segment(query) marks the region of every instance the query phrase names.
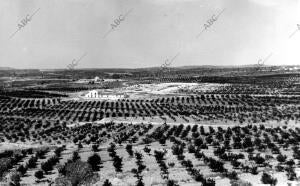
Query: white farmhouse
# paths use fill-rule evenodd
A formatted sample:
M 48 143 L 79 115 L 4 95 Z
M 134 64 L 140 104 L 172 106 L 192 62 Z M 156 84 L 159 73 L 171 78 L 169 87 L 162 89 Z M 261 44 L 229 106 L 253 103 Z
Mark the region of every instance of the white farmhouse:
M 85 96 L 85 98 L 101 99 L 120 99 L 128 97 L 126 94 L 118 93 L 106 94 L 100 93 L 99 94 L 97 90 L 91 90 L 93 91 L 89 91 Z
M 99 97 L 98 92 L 99 91 L 93 90 L 89 92 L 85 95 L 85 97 L 90 98 L 98 98 Z
M 97 75 L 94 79 L 94 82 L 98 82 L 100 79 Z

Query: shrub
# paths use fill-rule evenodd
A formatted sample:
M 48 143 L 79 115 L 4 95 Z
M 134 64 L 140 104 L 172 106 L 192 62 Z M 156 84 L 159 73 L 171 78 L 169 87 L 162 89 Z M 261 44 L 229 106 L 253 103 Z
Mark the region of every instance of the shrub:
M 41 170 L 39 170 L 35 172 L 34 176 L 39 180 L 43 178 L 44 176 L 43 171 Z
M 179 154 L 177 157 L 178 160 L 184 160 L 185 156 L 183 154 Z
M 266 160 L 262 157 L 258 155 L 258 157 L 257 155 L 254 159 L 257 165 L 258 164 L 263 164 L 265 161 Z
M 173 145 L 172 147 L 172 151 L 174 155 L 181 155 L 183 152 L 183 146 L 179 145 Z
M 21 178 L 20 173 L 16 172 L 12 172 L 10 175 L 10 179 L 11 183 L 10 185 L 19 186 L 20 184 Z
M 45 155 L 48 151 L 50 149 L 46 148 L 44 149 L 39 149 L 36 153 L 36 157 L 40 159 L 45 159 Z
M 148 137 L 146 137 L 142 139 L 143 143 L 148 144 L 149 144 L 153 141 L 152 138 Z
M 57 167 L 58 173 L 64 176 L 66 175 L 66 171 L 65 167 L 66 169 L 66 164 L 62 165 L 58 165 Z M 71 162 L 73 161 L 69 161 L 67 162 Z
M 240 180 L 231 180 L 230 182 L 231 186 L 252 186 L 252 184 L 251 183 Z
M 162 145 L 165 145 L 166 141 L 166 137 L 164 136 L 159 139 L 159 143 Z
M 202 145 L 203 143 L 203 142 L 202 138 L 198 138 L 194 140 L 194 141 L 195 146 L 199 146 L 198 147 Z
M 53 168 L 52 166 L 49 162 L 45 162 L 41 164 L 41 168 L 46 174 L 50 171 L 54 169 Z
M 57 148 L 56 148 L 54 152 L 57 157 L 60 157 L 61 155 L 61 153 L 64 149 L 64 147 L 59 147 Z
M 138 170 L 136 168 L 132 168 L 134 169 L 131 169 L 131 172 L 136 175 L 138 175 Z
M 114 143 L 110 143 L 110 147 L 108 147 L 107 151 L 110 152 L 116 151 L 115 150 L 116 145 Z
M 224 163 L 218 160 L 212 159 L 214 158 L 209 158 L 209 166 L 213 171 L 218 172 L 223 172 L 225 171 L 224 167 Z
M 155 150 L 154 153 L 154 155 L 157 161 L 158 159 L 160 161 L 164 159 L 165 152 L 163 151 L 159 151 Z
M 145 146 L 143 150 L 145 150 L 143 151 L 149 154 L 151 151 L 151 149 L 149 147 Z
M 167 182 L 167 186 L 180 186 L 173 180 L 168 180 Z
M 238 180 L 238 176 L 236 172 L 234 171 L 230 172 L 229 173 L 228 171 L 227 176 L 229 179 Z
M 202 183 L 203 186 L 215 186 L 215 180 L 214 180 L 210 178 L 203 180 Z
M 139 178 L 136 183 L 136 186 L 144 186 L 145 185 L 142 180 L 142 178 Z
M 278 164 L 279 165 L 275 166 L 275 170 L 279 172 L 282 172 L 284 169 L 284 167 Z
M 293 168 L 292 167 L 288 167 L 287 170 L 287 176 L 288 180 L 291 180 L 292 181 L 296 179 L 297 177 L 297 176 Z
M 254 166 L 250 169 L 251 173 L 251 174 L 256 175 L 258 174 L 257 168 L 258 167 Z
M 112 186 L 112 185 L 108 179 L 106 179 L 103 185 L 104 186 Z
M 90 164 L 93 170 L 94 171 L 98 171 L 99 169 L 99 165 L 101 162 L 101 158 L 98 154 L 94 153 L 93 155 L 89 157 L 87 162 Z
M 29 154 L 33 154 L 33 150 L 34 149 L 30 148 L 28 149 L 27 150 L 28 155 Z
M 276 157 L 276 158 L 278 162 L 282 163 L 286 161 L 287 157 L 287 156 L 280 154 Z
M 170 167 L 174 167 L 175 165 L 175 163 L 173 162 L 169 162 L 168 165 Z
M 188 152 L 191 153 L 195 153 L 196 150 L 194 146 L 193 145 L 189 145 L 188 148 Z
M 183 160 L 181 163 L 182 165 L 189 169 L 190 168 L 194 167 L 193 166 L 192 162 L 189 160 Z
M 234 159 L 234 160 L 231 161 L 231 165 L 235 168 L 238 168 L 241 164 L 242 163 L 238 161 Z
M 287 161 L 286 164 L 287 165 L 290 167 L 294 166 L 295 164 L 294 160 L 292 159 L 291 159 Z
M 20 174 L 21 176 L 25 175 L 26 172 L 28 168 L 27 166 L 20 165 L 20 167 L 19 165 L 17 169 L 16 169 Z
M 115 171 L 118 172 L 122 172 L 122 165 L 123 167 L 122 162 L 122 158 L 118 157 L 120 156 L 115 156 L 113 159 L 114 163 L 113 161 L 113 166 L 115 167 Z
M 11 168 L 12 168 L 13 164 L 13 159 L 11 158 L 0 158 L 0 177 L 2 177 L 7 170 Z
M 270 175 L 264 172 L 262 175 L 261 179 L 262 183 L 266 184 L 275 185 L 276 185 L 277 181 L 278 180 L 274 178 Z
M 94 144 L 93 146 L 92 144 L 92 149 L 94 152 L 98 152 L 99 151 L 98 147 L 99 149 L 99 145 L 98 144 Z
M 137 165 L 142 165 L 142 161 L 143 155 L 141 153 L 137 152 L 135 152 L 135 157 L 137 161 L 136 160 Z
M 57 163 L 59 162 L 59 158 L 55 155 L 53 156 L 43 163 L 41 164 L 41 168 L 47 175 L 48 171 L 49 171 L 53 170 L 53 166 Z
M 94 174 L 92 169 L 90 165 L 88 163 L 78 160 L 74 162 L 69 162 L 65 164 L 65 175 L 63 176 L 58 177 L 55 181 L 55 185 L 88 185 L 97 181 L 99 177 L 98 178 L 98 174 Z
M 79 142 L 78 145 L 78 149 L 84 148 L 83 147 L 83 146 L 81 142 Z M 75 142 L 74 141 L 74 143 L 75 143 Z
M 193 173 L 193 178 L 194 176 L 195 181 L 200 182 L 202 182 L 204 180 L 204 176 L 203 175 L 198 172 L 200 171 L 195 172 L 197 173 Z
M 133 145 L 130 144 L 126 145 L 126 150 L 131 157 L 133 156 L 133 153 L 132 146 Z
M 28 168 L 35 168 L 36 167 L 36 163 L 38 159 L 37 158 L 36 156 L 32 156 L 28 161 Z
M 75 162 L 78 160 L 80 160 L 80 157 L 78 152 L 76 151 L 73 152 L 72 161 Z

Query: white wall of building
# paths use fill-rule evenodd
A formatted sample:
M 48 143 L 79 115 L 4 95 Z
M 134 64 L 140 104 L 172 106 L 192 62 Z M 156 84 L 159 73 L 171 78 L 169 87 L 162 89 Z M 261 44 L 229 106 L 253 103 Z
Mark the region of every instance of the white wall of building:
M 90 98 L 98 98 L 99 97 L 98 92 L 99 91 L 93 90 L 91 91 L 87 94 L 86 93 L 85 97 Z
M 90 91 L 84 96 L 87 98 L 92 98 L 107 99 L 120 99 L 125 98 L 125 95 L 121 94 L 99 94 L 98 91 L 94 90 Z

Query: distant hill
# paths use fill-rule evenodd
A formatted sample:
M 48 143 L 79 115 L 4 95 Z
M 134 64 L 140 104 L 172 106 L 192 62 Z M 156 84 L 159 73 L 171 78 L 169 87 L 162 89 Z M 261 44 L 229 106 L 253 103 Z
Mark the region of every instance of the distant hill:
M 0 67 L 0 70 L 16 70 L 14 68 L 8 67 Z
M 247 64 L 245 65 L 196 65 L 176 66 L 172 66 L 171 64 L 170 68 L 175 69 L 181 70 L 198 69 L 226 69 L 231 68 L 229 69 L 238 68 L 251 68 L 256 67 L 259 65 L 257 64 Z M 80 70 L 87 71 L 93 70 L 106 71 L 116 71 L 114 72 L 123 71 L 135 71 L 146 70 L 144 71 L 153 70 L 158 70 L 163 67 L 158 66 L 155 66 L 151 67 L 131 68 L 98 68 L 100 67 L 92 68 L 77 68 L 73 69 L 76 71 Z M 23 69 L 7 67 L 0 67 L 0 70 L 14 70 L 19 71 L 30 70 L 49 71 L 65 71 L 69 69 L 64 68 L 58 69 L 52 68 L 54 69 Z M 300 65 L 262 65 L 265 67 L 295 67 L 300 68 Z

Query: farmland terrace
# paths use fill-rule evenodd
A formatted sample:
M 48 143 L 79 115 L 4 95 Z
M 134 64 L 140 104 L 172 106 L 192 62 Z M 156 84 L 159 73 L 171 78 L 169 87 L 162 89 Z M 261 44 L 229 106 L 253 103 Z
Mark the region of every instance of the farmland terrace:
M 42 85 L 23 82 L 16 87 L 7 88 L 0 93 L 0 184 L 16 182 L 26 185 L 137 185 L 245 185 L 272 184 L 285 185 L 296 180 L 299 175 L 300 155 L 299 144 L 300 140 L 299 129 L 300 114 L 299 87 L 298 79 L 285 76 L 274 78 L 262 76 L 256 78 L 232 77 L 224 80 L 213 77 L 198 78 L 180 77 L 169 77 L 161 80 L 153 79 L 151 81 L 140 79 L 109 82 L 105 86 L 92 84 L 78 84 L 73 81 L 68 81 L 64 84 L 48 82 Z M 98 100 L 78 99 L 81 94 L 92 89 L 108 92 L 121 92 L 129 94 L 128 98 L 113 100 Z

